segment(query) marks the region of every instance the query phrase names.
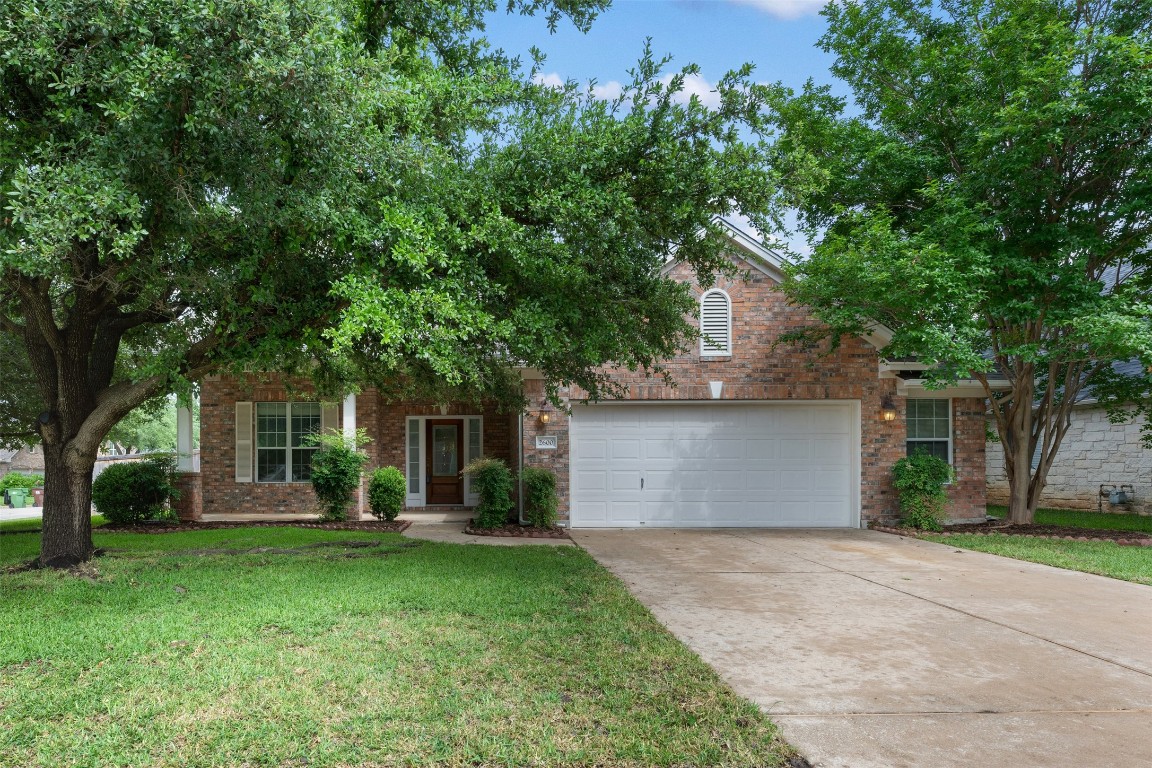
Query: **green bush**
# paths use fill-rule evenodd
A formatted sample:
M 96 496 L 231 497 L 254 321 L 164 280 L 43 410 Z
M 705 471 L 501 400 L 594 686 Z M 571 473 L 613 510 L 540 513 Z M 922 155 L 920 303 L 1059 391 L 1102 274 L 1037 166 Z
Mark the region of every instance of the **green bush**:
M 479 497 L 479 503 L 475 511 L 475 526 L 482 528 L 496 528 L 507 523 L 509 514 L 514 505 L 512 500 L 513 482 L 513 474 L 503 460 L 481 457 L 468 464 L 463 472 L 471 477 L 473 490 Z
M 314 436 L 313 441 L 321 446 L 321 450 L 314 456 L 311 467 L 311 483 L 322 508 L 321 519 L 325 521 L 342 521 L 347 519 L 347 508 L 353 493 L 359 485 L 363 468 L 369 457 L 358 448 L 369 440 L 363 430 L 358 430 L 352 439 L 345 438 L 340 432 L 333 430 L 329 434 Z
M 543 528 L 555 526 L 557 516 L 558 500 L 556 492 L 556 479 L 554 474 L 546 469 L 534 467 L 525 467 L 521 473 L 524 497 L 524 518 L 531 525 Z
M 391 521 L 395 520 L 404 507 L 407 490 L 403 473 L 395 467 L 388 466 L 376 469 L 372 474 L 369 482 L 368 495 L 370 510 L 377 519 Z
M 43 476 L 36 474 L 26 474 L 18 472 L 11 472 L 0 478 L 0 495 L 12 488 L 27 488 L 42 487 L 44 482 Z
M 95 479 L 92 486 L 92 499 L 98 513 L 112 524 L 131 524 L 146 520 L 175 519 L 175 515 L 169 506 L 170 502 L 180 496 L 175 484 L 176 462 L 173 454 L 159 454 L 142 461 L 116 463 L 103 470 Z
M 917 451 L 910 456 L 900 459 L 893 467 L 894 485 L 900 495 L 900 506 L 903 524 L 917 529 L 935 531 L 941 530 L 947 496 L 943 488 L 953 477 L 952 468 L 944 461 L 923 451 Z

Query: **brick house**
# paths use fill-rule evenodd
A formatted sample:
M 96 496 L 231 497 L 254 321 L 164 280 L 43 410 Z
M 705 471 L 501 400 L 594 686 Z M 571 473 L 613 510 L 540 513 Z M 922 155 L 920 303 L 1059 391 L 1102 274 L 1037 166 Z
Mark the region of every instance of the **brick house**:
M 926 391 L 912 363 L 888 363 L 879 352 L 890 338 L 881 329 L 867 338 L 845 338 L 833 353 L 774 344 L 784 332 L 810 324 L 810 316 L 774 289 L 783 278 L 779 257 L 740 230 L 730 226 L 731 256 L 743 275 L 706 286 L 696 285 L 690 268 L 673 260 L 666 269 L 672 278 L 689 282 L 700 301 L 705 339 L 667 365 L 676 386 L 621 370 L 627 397 L 610 402 L 583 404 L 583 391 L 562 391 L 571 411 L 557 410 L 545 400 L 543 382 L 529 370 L 522 371 L 528 409 L 517 414 L 453 403 L 388 403 L 372 389 L 329 405 L 309 398 L 306 383 L 288 391 L 276 377 L 210 378 L 201 383 L 201 472 L 185 474 L 184 516 L 311 512 L 315 501 L 306 479 L 312 450 L 300 444 L 300 437 L 317 428 L 367 429 L 369 468 L 390 465 L 402 469 L 408 482 L 407 518 L 428 510 L 467 509 L 477 501 L 459 468 L 480 454 L 505 459 L 511 467 L 541 466 L 557 474 L 561 521 L 570 526 L 856 527 L 897 514 L 890 466 L 915 445 L 948 459 L 956 470 L 947 514 L 954 519 L 982 519 L 985 513 L 985 444 L 983 392 L 975 382 L 959 382 L 949 390 Z M 365 510 L 364 488 L 358 505 Z

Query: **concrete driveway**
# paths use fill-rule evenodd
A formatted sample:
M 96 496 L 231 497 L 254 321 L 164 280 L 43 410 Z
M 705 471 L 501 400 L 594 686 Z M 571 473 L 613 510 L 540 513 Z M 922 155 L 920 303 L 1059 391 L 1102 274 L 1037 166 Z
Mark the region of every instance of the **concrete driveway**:
M 621 578 L 664 625 L 715 668 L 737 692 L 759 704 L 781 726 L 784 736 L 815 765 L 830 768 L 1064 767 L 1105 766 L 1123 768 L 1152 765 L 1152 588 L 870 531 L 846 530 L 574 530 L 575 541 Z

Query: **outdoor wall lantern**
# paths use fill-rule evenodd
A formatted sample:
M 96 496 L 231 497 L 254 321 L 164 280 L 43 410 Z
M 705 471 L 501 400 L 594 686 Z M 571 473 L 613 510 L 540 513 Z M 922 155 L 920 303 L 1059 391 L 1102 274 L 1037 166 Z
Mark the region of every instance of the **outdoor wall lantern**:
M 541 411 L 538 416 L 538 420 L 540 424 L 545 425 L 549 423 L 551 419 L 549 411 Z
M 891 396 L 887 394 L 883 396 L 881 404 L 881 415 L 884 421 L 889 422 L 894 421 L 897 416 L 897 410 L 894 402 Z

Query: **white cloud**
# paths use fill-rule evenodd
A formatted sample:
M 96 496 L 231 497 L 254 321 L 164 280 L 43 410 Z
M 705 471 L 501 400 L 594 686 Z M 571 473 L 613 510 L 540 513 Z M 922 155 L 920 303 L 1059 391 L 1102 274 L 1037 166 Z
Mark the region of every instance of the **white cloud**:
M 704 77 L 696 74 L 685 75 L 683 88 L 677 95 L 676 100 L 681 103 L 687 103 L 692 95 L 696 95 L 704 106 L 715 109 L 720 106 L 721 100 L 715 86 L 707 81 Z M 674 74 L 666 74 L 660 80 L 665 86 L 674 78 Z
M 750 6 L 779 18 L 793 19 L 808 15 L 815 15 L 827 4 L 827 0 L 726 0 L 734 4 Z
M 605 101 L 612 101 L 618 98 L 623 92 L 623 85 L 618 81 L 612 80 L 602 84 L 597 84 L 592 87 L 592 94 L 597 99 Z
M 554 72 L 546 74 L 536 73 L 533 77 L 533 82 L 539 85 L 553 88 L 562 89 L 565 85 L 565 80 L 557 73 Z

